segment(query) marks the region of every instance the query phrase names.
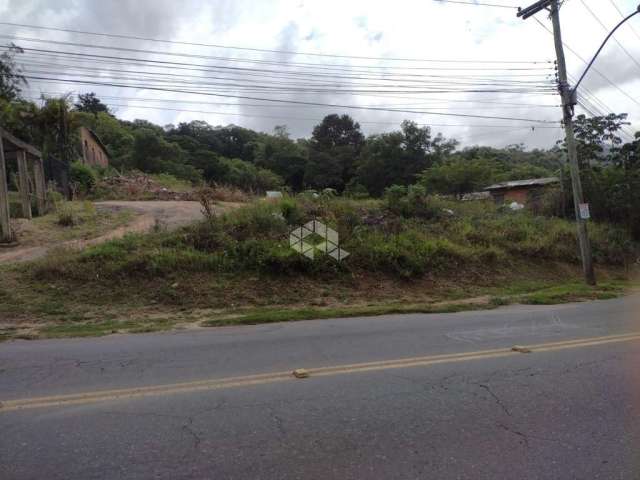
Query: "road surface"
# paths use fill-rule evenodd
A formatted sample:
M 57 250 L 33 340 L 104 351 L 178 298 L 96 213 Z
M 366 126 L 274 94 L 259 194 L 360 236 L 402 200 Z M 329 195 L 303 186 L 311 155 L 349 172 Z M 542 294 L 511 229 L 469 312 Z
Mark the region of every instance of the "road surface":
M 640 471 L 640 295 L 623 299 L 548 307 L 508 307 L 493 311 L 342 319 L 80 339 L 6 342 L 0 348 L 0 479 L 8 479 L 460 479 L 639 479 Z M 296 379 L 289 373 L 296 368 L 307 369 L 310 378 Z M 531 346 L 531 354 L 510 351 L 515 344 Z

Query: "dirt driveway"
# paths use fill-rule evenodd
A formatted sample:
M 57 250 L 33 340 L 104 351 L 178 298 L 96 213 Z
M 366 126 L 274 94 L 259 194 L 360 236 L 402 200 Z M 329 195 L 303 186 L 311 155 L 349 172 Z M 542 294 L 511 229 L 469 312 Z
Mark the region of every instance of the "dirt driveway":
M 125 209 L 137 213 L 132 221 L 95 238 L 72 240 L 51 243 L 44 245 L 16 247 L 4 249 L 0 249 L 0 263 L 13 263 L 34 260 L 45 256 L 50 250 L 61 247 L 82 249 L 88 246 L 102 243 L 109 240 L 122 237 L 128 233 L 141 233 L 150 231 L 155 225 L 171 230 L 190 224 L 203 218 L 200 203 L 193 201 L 104 201 L 95 203 L 96 209 L 116 211 L 121 209 Z M 218 202 L 215 207 L 217 213 L 223 213 L 238 207 L 243 204 L 230 202 Z

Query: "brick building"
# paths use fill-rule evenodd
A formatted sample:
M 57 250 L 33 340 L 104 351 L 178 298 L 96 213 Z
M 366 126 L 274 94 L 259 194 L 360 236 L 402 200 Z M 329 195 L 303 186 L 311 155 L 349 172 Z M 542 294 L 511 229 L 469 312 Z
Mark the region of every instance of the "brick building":
M 556 177 L 547 177 L 549 178 L 530 179 L 504 182 L 488 186 L 484 190 L 489 192 L 497 204 L 509 204 L 515 202 L 522 205 L 527 205 L 535 202 L 544 192 L 549 186 L 560 183 L 560 179 Z
M 82 161 L 84 165 L 107 167 L 109 164 L 109 159 L 106 147 L 104 145 L 95 132 L 85 127 L 80 127 L 80 131 L 79 129 L 82 148 Z

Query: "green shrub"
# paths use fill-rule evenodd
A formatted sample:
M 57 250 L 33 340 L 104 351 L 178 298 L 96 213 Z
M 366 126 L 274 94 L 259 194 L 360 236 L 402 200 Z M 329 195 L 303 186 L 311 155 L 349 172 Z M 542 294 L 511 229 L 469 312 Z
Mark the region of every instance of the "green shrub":
M 221 221 L 216 219 L 209 220 L 197 223 L 192 226 L 187 228 L 186 233 L 184 237 L 185 243 L 200 251 L 209 252 L 219 251 L 224 248 L 229 246 L 232 241 L 229 235 L 225 232 Z
M 395 212 L 400 202 L 407 194 L 407 188 L 402 185 L 393 185 L 386 188 L 384 194 L 384 198 L 386 202 L 387 208 Z
M 227 234 L 234 239 L 238 241 L 242 241 L 261 238 L 282 238 L 288 234 L 288 226 L 277 205 L 266 203 L 259 203 L 244 207 L 221 217 L 222 226 Z
M 92 191 L 96 184 L 97 180 L 97 174 L 92 168 L 79 162 L 75 162 L 70 165 L 69 174 L 69 180 L 75 184 L 77 189 L 77 192 L 81 194 L 86 194 Z
M 299 204 L 293 198 L 287 197 L 280 200 L 279 205 L 280 210 L 282 214 L 288 225 L 298 225 L 304 223 L 305 219 L 305 214 L 303 210 Z

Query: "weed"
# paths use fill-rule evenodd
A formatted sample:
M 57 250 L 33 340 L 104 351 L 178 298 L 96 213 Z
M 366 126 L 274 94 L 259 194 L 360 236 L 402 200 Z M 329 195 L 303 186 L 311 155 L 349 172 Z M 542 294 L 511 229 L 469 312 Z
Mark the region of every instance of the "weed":
M 79 223 L 79 219 L 76 212 L 73 207 L 69 202 L 64 201 L 56 204 L 57 224 L 61 226 L 68 227 L 73 227 Z

